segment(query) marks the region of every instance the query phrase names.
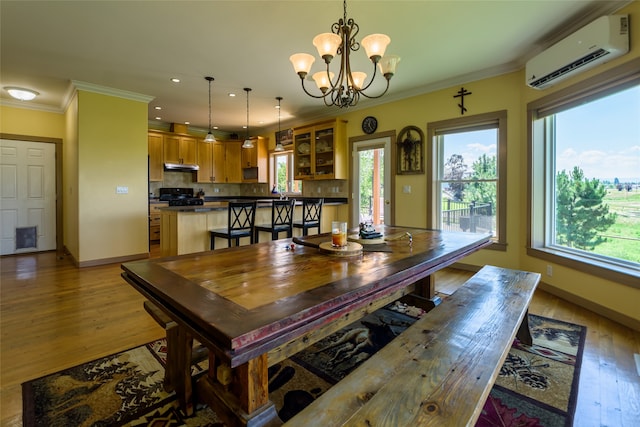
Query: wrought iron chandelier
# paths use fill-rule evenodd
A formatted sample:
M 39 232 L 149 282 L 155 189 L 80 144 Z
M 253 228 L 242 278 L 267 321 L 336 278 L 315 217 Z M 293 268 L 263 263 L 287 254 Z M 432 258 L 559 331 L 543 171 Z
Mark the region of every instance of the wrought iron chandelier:
M 216 142 L 216 139 L 212 132 L 211 117 L 211 83 L 214 79 L 213 77 L 207 76 L 204 79 L 208 81 L 209 87 L 209 122 L 208 133 L 203 141 L 211 143 Z
M 284 148 L 281 141 L 281 103 L 282 97 L 279 96 L 275 98 L 278 102 L 278 107 L 277 105 L 278 113 L 278 132 L 276 135 L 276 143 L 274 151 L 279 152 L 284 151 Z
M 390 39 L 386 34 L 374 34 L 364 37 L 360 43 L 355 38 L 359 31 L 359 27 L 352 18 L 347 19 L 346 0 L 344 0 L 344 14 L 342 19 L 332 25 L 332 33 L 326 33 L 320 34 L 313 39 L 313 43 L 326 65 L 326 70 L 314 73 L 312 77 L 322 94 L 317 96 L 309 92 L 305 86 L 304 81 L 309 72 L 315 59 L 312 55 L 304 53 L 293 54 L 290 58 L 295 71 L 301 79 L 302 87 L 305 93 L 314 98 L 322 98 L 327 106 L 349 107 L 357 104 L 361 96 L 368 98 L 379 98 L 387 92 L 390 80 L 395 73 L 400 57 L 393 55 L 383 56 Z M 373 65 L 373 74 L 370 81 L 365 84 L 366 76 L 364 72 L 351 72 L 350 53 L 359 50 L 361 43 Z M 383 92 L 377 95 L 370 95 L 365 92 L 372 84 L 376 76 L 376 65 L 378 65 L 381 73 L 386 78 L 386 86 Z M 330 71 L 330 63 L 336 55 L 340 55 L 340 67 L 337 77 L 334 81 L 335 74 Z

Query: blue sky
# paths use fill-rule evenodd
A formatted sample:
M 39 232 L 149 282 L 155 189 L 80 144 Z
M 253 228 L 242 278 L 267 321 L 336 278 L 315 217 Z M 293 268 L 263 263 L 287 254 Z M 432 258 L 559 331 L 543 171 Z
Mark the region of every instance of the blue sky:
M 640 87 L 636 86 L 630 89 L 558 114 L 557 113 L 556 130 L 557 148 L 556 152 L 557 170 L 572 170 L 575 165 L 581 167 L 586 177 L 612 180 L 617 177 L 622 181 L 640 181 Z

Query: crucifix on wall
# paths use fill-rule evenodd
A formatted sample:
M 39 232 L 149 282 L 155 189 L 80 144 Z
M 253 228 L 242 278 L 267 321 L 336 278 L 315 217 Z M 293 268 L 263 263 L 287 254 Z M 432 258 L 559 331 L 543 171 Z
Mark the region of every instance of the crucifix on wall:
M 460 98 L 460 102 L 458 106 L 461 110 L 461 115 L 465 115 L 464 114 L 467 110 L 467 109 L 464 105 L 464 97 L 473 94 L 462 87 L 461 88 L 457 93 L 457 95 L 452 96 L 455 98 Z

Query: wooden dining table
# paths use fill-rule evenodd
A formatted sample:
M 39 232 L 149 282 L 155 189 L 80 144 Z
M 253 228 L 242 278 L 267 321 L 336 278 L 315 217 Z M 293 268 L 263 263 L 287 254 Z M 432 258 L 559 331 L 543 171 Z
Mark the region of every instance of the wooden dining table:
M 190 370 L 191 346 L 194 338 L 209 349 L 209 370 L 196 383 L 198 398 L 210 406 L 228 426 L 260 426 L 281 424 L 268 394 L 268 367 L 285 359 L 352 322 L 398 299 L 411 296 L 413 303 L 438 304 L 430 276 L 437 271 L 490 244 L 491 235 L 386 226 L 377 229 L 385 236 L 383 243 L 375 245 L 363 244 L 363 252 L 353 251 L 348 255 L 319 249 L 318 244 L 332 239 L 329 234 L 281 240 L 185 255 L 123 263 L 122 277 L 173 320 L 179 327 L 179 357 L 170 361 L 183 376 L 175 390 L 184 410 L 189 414 L 193 409 Z

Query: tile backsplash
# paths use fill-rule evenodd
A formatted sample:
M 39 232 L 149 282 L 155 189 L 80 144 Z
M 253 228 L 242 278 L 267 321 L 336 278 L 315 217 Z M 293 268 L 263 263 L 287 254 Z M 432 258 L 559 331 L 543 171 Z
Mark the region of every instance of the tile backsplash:
M 194 174 L 190 172 L 165 171 L 164 176 L 164 181 L 160 182 L 150 182 L 149 187 L 150 197 L 158 197 L 160 188 L 169 187 L 192 188 L 196 194 L 201 188 L 207 196 L 222 197 L 245 196 L 271 196 L 270 186 L 265 183 L 226 184 L 202 183 L 194 182 Z M 349 188 L 348 184 L 348 180 L 319 180 L 317 181 L 304 181 L 302 187 L 302 195 L 306 197 L 348 197 Z

